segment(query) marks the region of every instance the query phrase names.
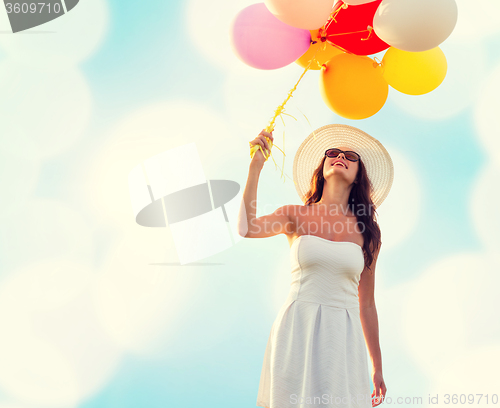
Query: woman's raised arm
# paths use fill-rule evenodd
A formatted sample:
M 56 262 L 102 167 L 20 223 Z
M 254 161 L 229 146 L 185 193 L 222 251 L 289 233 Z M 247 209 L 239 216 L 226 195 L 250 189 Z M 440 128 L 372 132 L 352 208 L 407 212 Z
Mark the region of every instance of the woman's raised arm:
M 256 218 L 257 198 L 257 190 L 260 173 L 266 160 L 260 149 L 254 155 L 249 167 L 249 172 L 240 208 L 238 219 L 238 232 L 240 236 L 250 238 L 262 238 L 276 235 L 281 233 L 290 232 L 292 223 L 289 216 L 289 206 L 284 206 L 279 208 L 271 214 Z M 263 131 L 250 143 L 254 144 L 259 143 L 269 154 L 270 150 L 266 137 L 273 141 L 272 133 Z

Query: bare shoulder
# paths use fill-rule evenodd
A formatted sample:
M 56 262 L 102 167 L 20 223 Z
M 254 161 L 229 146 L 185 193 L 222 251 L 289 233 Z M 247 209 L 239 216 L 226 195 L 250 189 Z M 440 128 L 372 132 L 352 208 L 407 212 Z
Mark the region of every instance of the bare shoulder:
M 290 204 L 283 207 L 284 209 L 286 206 L 286 211 L 289 216 L 291 217 L 295 217 L 300 215 L 304 215 L 310 207 L 308 206 L 296 204 Z
M 293 204 L 289 204 L 279 207 L 276 211 L 276 213 L 280 215 L 285 215 L 289 217 L 292 217 L 298 214 L 301 207 L 303 207 L 304 206 Z
M 293 217 L 290 216 L 291 208 L 289 205 L 285 205 L 278 208 L 270 214 L 263 215 L 252 220 L 249 225 L 244 237 L 251 238 L 261 238 L 274 236 L 281 233 L 288 234 L 292 233 L 294 224 Z
M 280 212 L 280 214 L 285 215 L 289 215 L 293 206 L 294 205 L 289 204 L 279 207 L 276 211 L 276 212 Z

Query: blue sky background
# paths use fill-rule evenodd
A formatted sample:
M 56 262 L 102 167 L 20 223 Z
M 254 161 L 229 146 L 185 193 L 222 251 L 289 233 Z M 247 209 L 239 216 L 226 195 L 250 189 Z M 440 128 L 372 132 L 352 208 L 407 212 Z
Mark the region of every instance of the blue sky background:
M 252 1 L 152 1 L 142 4 L 109 0 L 83 0 L 69 14 L 37 28 L 38 33 L 10 33 L 6 14 L 0 9 L 0 114 L 2 203 L 0 245 L 0 408 L 57 407 L 255 407 L 264 352 L 272 323 L 287 294 L 290 281 L 288 243 L 282 235 L 262 240 L 244 239 L 228 249 L 203 260 L 202 265 L 179 265 L 170 228 L 146 228 L 135 224 L 127 182 L 129 170 L 151 156 L 188 143 L 196 143 L 206 178 L 234 180 L 244 189 L 249 165 L 248 143 L 262 130 L 303 70 L 295 64 L 273 71 L 257 71 L 240 63 L 229 48 L 227 28 L 233 15 Z M 377 115 L 359 122 L 338 117 L 323 104 L 317 85 L 319 72 L 308 72 L 286 109 L 299 120 L 286 120 L 285 171 L 291 177 L 294 152 L 311 130 L 329 123 L 343 123 L 358 127 L 378 138 L 392 154 L 396 170 L 393 189 L 379 212 L 384 243 L 377 267 L 376 294 L 385 382 L 393 398 L 423 396 L 450 393 L 499 393 L 500 329 L 497 316 L 498 256 L 500 149 L 498 109 L 500 105 L 500 6 L 493 0 L 473 4 L 460 0 L 458 28 L 441 46 L 448 59 L 448 75 L 441 87 L 429 95 L 414 97 L 391 90 L 386 104 Z M 300 201 L 290 179 L 280 180 L 280 172 L 270 160 L 261 173 L 258 195 L 259 206 L 268 209 Z M 274 141 L 281 147 L 283 127 L 278 121 Z M 274 148 L 275 160 L 282 166 L 282 155 Z

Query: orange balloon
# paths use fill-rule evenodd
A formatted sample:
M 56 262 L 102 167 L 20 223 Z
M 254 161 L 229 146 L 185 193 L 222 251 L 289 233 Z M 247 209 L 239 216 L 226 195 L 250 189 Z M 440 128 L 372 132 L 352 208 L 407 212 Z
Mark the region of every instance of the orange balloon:
M 298 59 L 295 62 L 302 67 L 306 68 L 310 60 L 314 57 L 315 61 L 311 62 L 310 69 L 315 70 L 319 70 L 323 64 L 325 64 L 334 57 L 345 52 L 333 46 L 327 42 L 322 42 L 319 36 L 319 30 L 311 30 L 311 37 L 312 41 L 316 41 L 316 44 L 311 44 L 308 50 Z
M 343 53 L 332 58 L 320 72 L 320 89 L 323 100 L 328 107 L 337 114 L 347 119 L 364 119 L 374 115 L 384 106 L 388 96 L 389 86 L 382 74 L 382 68 L 369 57 Z

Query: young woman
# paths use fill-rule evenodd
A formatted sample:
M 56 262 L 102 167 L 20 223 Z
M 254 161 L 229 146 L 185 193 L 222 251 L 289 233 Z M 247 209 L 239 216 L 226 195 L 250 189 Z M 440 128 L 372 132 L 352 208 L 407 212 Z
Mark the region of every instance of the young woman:
M 344 125 L 327 125 L 310 134 L 300 146 L 295 157 L 293 168 L 295 187 L 305 205 L 285 205 L 268 215 L 256 218 L 256 200 L 259 175 L 269 155 L 273 134 L 263 131 L 249 144 L 260 146 L 251 161 L 240 213 L 240 235 L 249 238 L 261 238 L 282 234 L 287 236 L 291 251 L 292 280 L 289 294 L 272 326 L 264 357 L 256 405 L 267 408 L 326 407 L 366 408 L 379 405 L 387 391 L 383 378 L 377 314 L 374 298 L 374 272 L 381 245 L 381 233 L 375 217 L 376 210 L 387 196 L 392 185 L 394 169 L 390 155 L 379 141 L 359 129 Z M 373 391 L 370 396 L 367 348 L 370 354 L 372 370 Z

